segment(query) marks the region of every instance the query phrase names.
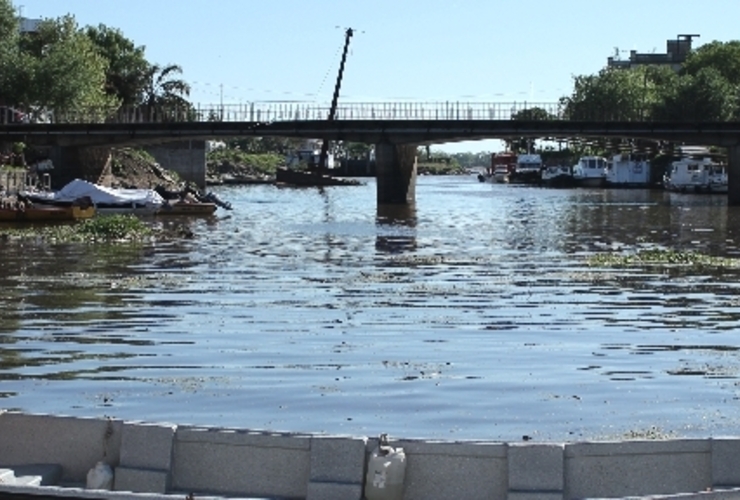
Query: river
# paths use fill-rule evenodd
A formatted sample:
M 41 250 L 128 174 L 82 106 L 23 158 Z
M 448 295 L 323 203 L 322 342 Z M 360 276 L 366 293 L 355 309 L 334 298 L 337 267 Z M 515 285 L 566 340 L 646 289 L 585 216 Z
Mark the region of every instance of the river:
M 169 224 L 189 224 L 193 239 L 144 246 L 54 245 L 0 241 L 0 408 L 31 412 L 282 431 L 419 438 L 566 441 L 648 435 L 699 437 L 740 433 L 738 405 L 740 372 L 740 269 L 701 267 L 593 267 L 588 258 L 600 252 L 632 253 L 645 248 L 666 248 L 740 258 L 740 207 L 727 207 L 726 196 L 681 194 L 644 190 L 552 189 L 479 183 L 474 176 L 422 177 L 418 179 L 416 206 L 406 210 L 376 209 L 374 179 L 361 186 L 294 190 L 266 185 L 213 188 L 235 208 L 209 219 L 183 219 Z

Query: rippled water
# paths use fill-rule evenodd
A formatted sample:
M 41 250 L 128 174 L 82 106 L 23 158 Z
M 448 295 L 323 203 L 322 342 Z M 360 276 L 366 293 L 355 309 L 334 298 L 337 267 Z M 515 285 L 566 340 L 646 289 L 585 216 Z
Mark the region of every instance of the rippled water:
M 739 434 L 739 269 L 636 267 L 626 269 L 589 267 L 588 257 L 600 251 L 632 252 L 656 246 L 740 258 L 740 209 L 726 206 L 725 196 L 684 195 L 642 190 L 560 190 L 485 184 L 466 177 L 419 177 L 416 208 L 406 210 L 376 209 L 374 180 L 361 187 L 294 190 L 269 186 L 223 187 L 216 191 L 236 209 L 190 223 L 196 239 L 140 248 L 0 243 L 0 407 L 30 411 L 259 429 L 453 439 L 552 440 L 610 437 L 657 428 L 668 435 L 693 436 Z

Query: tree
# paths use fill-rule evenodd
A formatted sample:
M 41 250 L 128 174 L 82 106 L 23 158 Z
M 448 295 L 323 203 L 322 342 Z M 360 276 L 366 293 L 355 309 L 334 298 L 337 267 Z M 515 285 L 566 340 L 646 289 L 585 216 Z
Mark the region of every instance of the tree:
M 101 119 L 118 106 L 117 100 L 106 93 L 105 86 L 108 61 L 100 55 L 92 41 L 79 30 L 75 18 L 69 15 L 55 20 L 45 20 L 39 26 L 37 34 L 27 36 L 22 38 L 25 53 L 35 59 L 35 71 L 33 77 L 32 99 L 26 103 L 42 109 L 82 111 L 94 111 L 90 119 Z
M 686 60 L 683 65 L 683 74 L 695 76 L 703 69 L 710 67 L 715 69 L 729 82 L 736 85 L 740 83 L 740 41 L 735 40 L 726 43 L 715 41 L 703 45 L 689 53 Z
M 737 113 L 737 87 L 729 82 L 718 69 L 711 67 L 700 68 L 695 75 L 686 74 L 680 77 L 677 84 L 667 91 L 661 104 L 655 106 L 654 117 L 659 120 L 680 121 L 726 121 L 734 118 Z
M 135 45 L 130 39 L 126 38 L 120 30 L 100 24 L 96 27 L 89 26 L 85 29 L 85 33 L 95 46 L 99 54 L 108 61 L 108 68 L 106 72 L 106 93 L 119 99 L 124 106 L 134 106 L 141 103 L 144 95 L 145 81 L 150 66 L 145 57 L 145 47 Z
M 102 119 L 117 103 L 106 95 L 104 86 L 107 61 L 97 53 L 91 41 L 79 31 L 74 17 L 66 16 L 61 18 L 45 20 L 38 25 L 37 32 L 11 36 L 15 45 L 0 51 L 0 95 L 5 102 L 23 108 L 33 116 L 51 109 L 60 114 L 66 111 L 95 111 L 85 119 Z M 0 9 L 0 30 L 8 23 L 2 19 L 7 18 L 6 4 L 1 4 Z
M 186 99 L 189 95 L 190 91 L 190 87 L 184 80 L 173 78 L 173 76 L 182 73 L 182 68 L 178 65 L 173 64 L 165 66 L 155 65 L 149 65 L 144 74 L 144 82 L 142 99 L 142 103 L 148 107 L 163 106 L 186 106 L 190 104 Z

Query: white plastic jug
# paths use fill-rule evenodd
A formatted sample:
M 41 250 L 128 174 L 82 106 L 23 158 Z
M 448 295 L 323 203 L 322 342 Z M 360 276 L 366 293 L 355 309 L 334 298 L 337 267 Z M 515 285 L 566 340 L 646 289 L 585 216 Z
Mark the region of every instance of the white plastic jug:
M 101 461 L 96 464 L 94 468 L 90 469 L 87 474 L 86 489 L 111 490 L 113 483 L 113 472 L 110 466 Z
M 403 448 L 394 448 L 388 445 L 387 434 L 380 435 L 378 446 L 373 451 L 369 459 L 365 487 L 365 500 L 403 500 L 403 488 L 405 475 L 406 459 Z

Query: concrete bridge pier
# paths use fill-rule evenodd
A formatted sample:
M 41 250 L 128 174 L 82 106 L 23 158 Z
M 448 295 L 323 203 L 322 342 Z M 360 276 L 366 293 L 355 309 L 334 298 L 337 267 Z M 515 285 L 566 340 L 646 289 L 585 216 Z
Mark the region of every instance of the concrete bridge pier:
M 386 142 L 375 145 L 377 192 L 377 204 L 415 204 L 415 192 L 417 169 L 416 151 L 418 147 L 414 144 L 394 144 Z
M 59 146 L 51 149 L 50 158 L 55 167 L 51 174 L 51 187 L 58 190 L 72 180 L 77 178 L 97 183 L 106 170 L 110 168 L 111 156 L 111 149 L 107 147 L 69 146 Z
M 736 144 L 736 145 L 728 147 L 728 206 L 740 206 L 740 144 Z

